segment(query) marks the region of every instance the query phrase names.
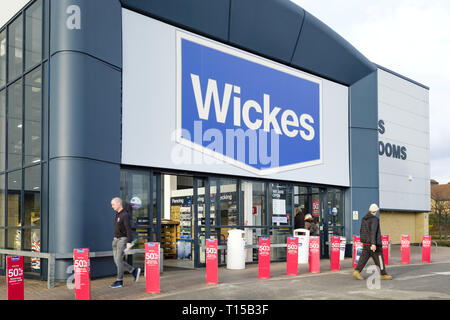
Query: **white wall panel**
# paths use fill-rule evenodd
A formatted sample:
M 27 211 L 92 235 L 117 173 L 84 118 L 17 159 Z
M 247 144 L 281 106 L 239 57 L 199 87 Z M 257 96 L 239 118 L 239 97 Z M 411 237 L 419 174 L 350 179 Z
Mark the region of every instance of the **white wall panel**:
M 378 119 L 384 121 L 385 133 L 379 133 L 379 141 L 385 145 L 390 144 L 405 147 L 407 156 L 405 160 L 386 156 L 386 154 L 379 155 L 379 175 L 380 207 L 386 209 L 425 211 L 430 211 L 430 176 L 429 105 L 428 90 L 402 78 L 382 70 L 378 70 Z

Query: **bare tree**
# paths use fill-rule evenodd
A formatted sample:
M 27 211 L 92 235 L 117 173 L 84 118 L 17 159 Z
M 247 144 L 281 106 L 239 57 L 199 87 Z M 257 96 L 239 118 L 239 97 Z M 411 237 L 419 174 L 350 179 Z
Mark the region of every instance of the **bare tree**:
M 444 229 L 444 239 L 447 240 L 448 236 L 448 223 L 447 225 L 448 218 L 448 214 L 450 211 L 450 199 L 447 199 L 446 193 L 443 189 L 432 188 L 431 197 L 432 197 L 431 208 L 433 214 L 438 214 L 439 233 L 439 237 L 442 241 L 442 229 Z

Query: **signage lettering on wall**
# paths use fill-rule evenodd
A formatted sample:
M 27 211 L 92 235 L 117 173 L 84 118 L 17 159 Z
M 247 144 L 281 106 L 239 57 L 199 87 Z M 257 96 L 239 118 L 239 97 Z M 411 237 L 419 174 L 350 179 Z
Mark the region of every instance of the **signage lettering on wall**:
M 403 160 L 407 160 L 407 149 L 405 146 L 401 146 L 389 143 L 384 143 L 383 141 L 379 141 L 379 155 L 381 156 L 385 155 L 385 156 Z M 386 131 L 385 124 L 384 120 L 379 120 L 378 123 L 378 132 L 383 135 Z
M 178 31 L 177 36 L 177 142 L 203 152 L 213 157 L 258 174 L 267 174 L 322 163 L 321 122 L 322 81 L 292 69 L 226 46 Z

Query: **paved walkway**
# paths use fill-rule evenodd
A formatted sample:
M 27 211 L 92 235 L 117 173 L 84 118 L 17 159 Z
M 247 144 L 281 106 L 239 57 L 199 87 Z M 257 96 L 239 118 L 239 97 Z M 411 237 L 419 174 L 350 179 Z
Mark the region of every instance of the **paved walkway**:
M 186 299 L 196 299 L 196 292 L 207 290 L 212 286 L 205 283 L 206 277 L 204 268 L 194 270 L 165 267 L 160 279 L 161 294 L 146 294 L 145 289 L 145 280 L 143 274 L 138 282 L 134 283 L 131 275 L 126 275 L 124 279 L 124 288 L 110 289 L 109 285 L 116 279 L 114 277 L 95 280 L 91 281 L 91 300 L 133 300 L 168 299 L 181 293 L 186 293 Z M 296 280 L 307 278 L 311 280 L 315 277 L 336 272 L 330 272 L 330 260 L 321 260 L 321 274 L 309 274 L 308 265 L 300 264 L 298 276 L 286 276 L 286 262 L 271 263 L 271 280 L 258 280 L 258 264 L 247 265 L 244 270 L 228 270 L 224 267 L 219 267 L 219 285 L 237 285 L 241 283 L 249 283 L 253 281 L 267 281 L 267 286 L 276 281 L 289 279 Z M 47 289 L 47 283 L 43 281 L 25 279 L 25 300 L 74 300 L 75 292 L 67 288 L 66 283 L 56 283 L 54 289 Z M 432 247 L 432 263 L 450 262 L 450 247 Z M 393 246 L 389 265 L 401 265 L 400 246 Z M 411 264 L 421 264 L 421 247 L 413 246 L 411 250 Z M 341 262 L 341 273 L 349 274 L 352 269 L 352 261 L 349 257 Z M 6 277 L 0 277 L 0 300 L 6 300 Z M 249 292 L 245 299 L 258 299 L 256 295 Z M 237 299 L 236 297 L 230 296 L 226 299 Z M 282 297 L 273 297 L 273 299 L 285 299 Z

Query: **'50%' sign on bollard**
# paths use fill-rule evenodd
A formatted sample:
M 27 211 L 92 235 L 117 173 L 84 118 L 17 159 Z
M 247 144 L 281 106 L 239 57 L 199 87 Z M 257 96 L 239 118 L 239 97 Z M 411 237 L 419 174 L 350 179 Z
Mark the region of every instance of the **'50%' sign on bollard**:
M 7 300 L 24 300 L 24 284 L 23 261 L 23 256 L 7 256 L 6 268 L 7 270 Z
M 402 235 L 401 242 L 401 263 L 404 264 L 409 264 L 410 262 L 410 235 Z
M 287 237 L 287 275 L 298 275 L 298 238 L 296 237 Z
M 218 284 L 218 250 L 217 239 L 207 239 L 206 242 L 206 283 L 211 284 Z
M 360 236 L 358 235 L 354 235 L 353 238 L 353 268 L 356 268 L 357 264 L 358 264 L 360 255 L 361 255 L 362 249 L 362 245 L 360 241 Z
M 339 271 L 340 267 L 340 236 L 332 236 L 331 241 L 331 255 L 330 259 L 331 271 Z
M 145 244 L 145 262 L 146 292 L 149 293 L 160 293 L 160 275 L 159 258 L 160 260 L 159 253 L 159 242 L 151 242 Z
M 426 263 L 430 263 L 431 261 L 431 236 L 429 235 L 425 235 L 423 236 L 422 247 L 422 262 Z
M 312 273 L 320 273 L 320 237 L 318 236 L 311 236 L 309 242 L 309 272 Z
M 384 261 L 386 266 L 389 265 L 389 235 L 382 235 L 382 245 L 383 255 Z
M 74 249 L 73 255 L 74 265 L 75 290 L 75 296 L 76 300 L 90 300 L 90 270 L 89 253 L 89 249 L 85 248 L 83 249 Z
M 270 238 L 268 237 L 260 237 L 259 240 L 259 250 L 258 260 L 259 258 L 258 267 L 258 272 L 259 270 L 258 277 L 260 279 L 269 279 L 270 277 Z

